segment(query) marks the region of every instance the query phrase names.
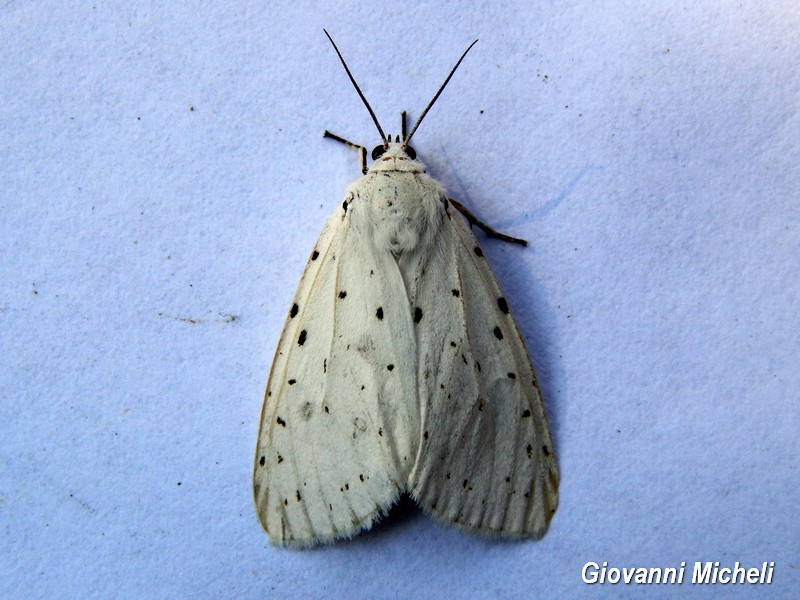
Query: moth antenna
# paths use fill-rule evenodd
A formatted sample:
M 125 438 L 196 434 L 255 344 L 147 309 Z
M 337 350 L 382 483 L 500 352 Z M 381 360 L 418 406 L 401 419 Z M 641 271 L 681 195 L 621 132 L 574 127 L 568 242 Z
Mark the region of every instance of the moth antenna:
M 388 146 L 388 142 L 385 134 L 381 127 L 377 118 L 373 110 L 356 82 L 341 53 L 327 30 L 323 29 L 324 32 L 330 41 L 334 48 L 349 78 L 373 120 L 379 132 L 384 146 Z
M 433 105 L 441 94 L 444 89 L 465 57 L 472 47 L 478 42 L 477 38 L 463 53 L 433 98 L 422 112 L 409 133 L 404 140 L 403 145 L 407 146 L 411 138 L 426 115 L 429 110 Z

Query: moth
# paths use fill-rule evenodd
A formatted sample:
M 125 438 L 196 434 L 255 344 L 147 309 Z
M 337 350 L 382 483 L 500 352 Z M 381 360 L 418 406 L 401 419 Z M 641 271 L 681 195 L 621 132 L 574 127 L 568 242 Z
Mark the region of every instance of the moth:
M 387 137 L 330 35 L 325 31 L 352 83 L 374 121 L 381 139 L 367 168 L 365 148 L 326 131 L 324 135 L 357 149 L 363 175 L 350 186 L 313 248 L 280 337 L 268 381 L 257 443 L 253 481 L 256 512 L 272 543 L 300 548 L 351 536 L 368 528 L 406 492 L 431 516 L 469 532 L 510 538 L 543 537 L 557 506 L 559 475 L 545 411 L 532 364 L 507 302 L 471 229 L 475 225 L 493 237 L 525 246 L 527 242 L 496 232 L 451 198 L 427 172 L 408 142 L 474 43 L 463 54 L 408 133 L 403 112 L 400 136 Z

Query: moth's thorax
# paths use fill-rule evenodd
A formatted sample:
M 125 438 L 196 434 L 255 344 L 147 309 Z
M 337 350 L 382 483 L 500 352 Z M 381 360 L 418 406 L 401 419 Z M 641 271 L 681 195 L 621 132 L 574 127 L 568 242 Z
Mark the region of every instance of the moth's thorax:
M 367 174 L 354 183 L 349 190 L 353 205 L 352 218 L 358 220 L 360 229 L 371 231 L 371 236 L 377 249 L 390 250 L 396 257 L 426 248 L 440 228 L 443 211 L 444 192 L 441 186 L 424 172 L 424 166 L 417 161 L 409 159 L 398 144 L 392 144 L 383 156 L 390 160 L 374 162 Z
M 420 162 L 411 158 L 407 155 L 402 143 L 390 142 L 384 153 L 370 165 L 368 172 L 391 172 L 395 171 L 406 172 L 416 172 L 425 173 L 425 166 Z

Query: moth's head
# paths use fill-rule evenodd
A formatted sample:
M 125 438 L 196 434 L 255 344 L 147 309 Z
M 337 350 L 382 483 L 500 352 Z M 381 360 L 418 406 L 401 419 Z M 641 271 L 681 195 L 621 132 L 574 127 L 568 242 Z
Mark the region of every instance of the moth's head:
M 413 147 L 402 142 L 397 135 L 395 143 L 390 141 L 385 144 L 378 145 L 372 151 L 371 155 L 373 162 L 369 168 L 369 172 L 381 171 L 385 172 L 389 171 L 424 172 L 424 166 L 420 162 L 416 160 L 416 153 Z M 391 136 L 387 139 L 391 140 Z
M 368 111 L 381 137 L 382 144 L 374 148 L 372 152 L 373 163 L 368 170 L 364 167 L 365 157 L 363 147 L 356 145 L 326 131 L 325 136 L 330 137 L 358 149 L 361 154 L 362 168 L 364 172 L 373 171 L 424 171 L 422 164 L 416 161 L 416 153 L 409 142 L 427 113 L 439 97 L 468 52 L 477 43 L 477 39 L 465 50 L 437 92 L 419 116 L 410 131 L 406 133 L 406 114 L 402 112 L 402 135 L 396 137 L 393 143 L 391 136 L 386 136 L 374 112 L 354 78 L 341 53 L 327 30 L 323 30 L 331 43 L 354 87 Z

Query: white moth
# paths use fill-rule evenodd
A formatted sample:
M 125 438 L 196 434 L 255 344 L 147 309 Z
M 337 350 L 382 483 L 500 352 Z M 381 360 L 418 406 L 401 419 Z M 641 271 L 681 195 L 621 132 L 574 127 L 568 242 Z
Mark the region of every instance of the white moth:
M 543 536 L 556 509 L 559 476 L 543 403 L 528 353 L 504 297 L 470 228 L 476 224 L 495 237 L 526 244 L 488 228 L 446 195 L 441 185 L 427 175 L 408 141 L 465 56 L 466 50 L 411 131 L 392 141 L 385 135 L 334 43 L 337 54 L 377 126 L 383 142 L 372 152 L 373 162 L 367 170 L 364 149 L 325 131 L 325 135 L 359 149 L 364 176 L 354 182 L 323 230 L 311 254 L 280 338 L 267 385 L 256 450 L 254 492 L 257 514 L 273 544 L 302 547 L 350 536 L 370 527 L 406 491 L 432 516 L 468 531 L 511 538 Z

